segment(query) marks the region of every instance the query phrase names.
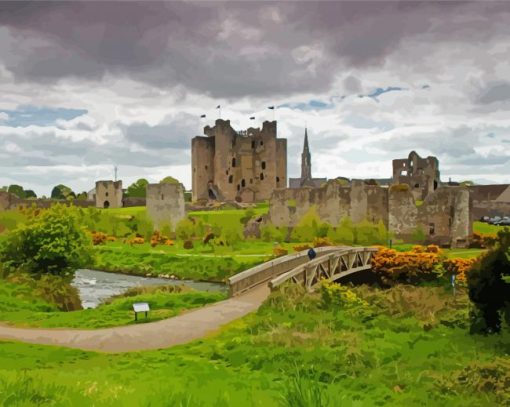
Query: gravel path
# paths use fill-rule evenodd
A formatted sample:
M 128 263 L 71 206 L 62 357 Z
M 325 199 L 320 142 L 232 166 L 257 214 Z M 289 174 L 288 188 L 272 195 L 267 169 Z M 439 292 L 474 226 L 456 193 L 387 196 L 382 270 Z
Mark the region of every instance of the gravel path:
M 117 353 L 122 352 L 165 348 L 186 343 L 204 336 L 216 330 L 223 325 L 256 310 L 268 296 L 270 291 L 267 285 L 263 284 L 245 294 L 203 307 L 178 316 L 157 322 L 94 330 L 20 328 L 0 325 L 0 339 L 11 340 L 40 344 L 61 346 L 87 350 Z

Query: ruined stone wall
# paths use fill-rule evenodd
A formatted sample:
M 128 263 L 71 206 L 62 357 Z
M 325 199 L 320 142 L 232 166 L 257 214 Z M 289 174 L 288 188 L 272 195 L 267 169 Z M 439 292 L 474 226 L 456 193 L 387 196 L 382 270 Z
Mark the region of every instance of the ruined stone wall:
M 472 234 L 472 223 L 473 219 L 472 206 L 469 190 L 462 187 L 442 187 L 427 196 L 422 204 L 417 207 L 412 191 L 408 190 L 400 190 L 396 188 L 389 188 L 389 230 L 395 237 L 409 240 L 420 227 L 425 235 L 426 243 L 433 243 L 443 246 L 466 247 Z
M 270 200 L 270 206 L 268 220 L 276 226 L 295 226 L 312 206 L 316 207 L 319 217 L 324 221 L 336 226 L 343 218 L 349 217 L 356 223 L 366 220 L 376 223 L 381 220 L 387 225 L 388 221 L 387 188 L 366 185 L 361 181 L 354 181 L 352 186 L 344 186 L 332 181 L 319 188 L 303 187 L 305 188 L 281 189 L 275 190 Z
M 195 137 L 192 142 L 193 201 L 214 198 L 225 201 L 235 201 L 250 202 L 268 199 L 275 188 L 286 186 L 287 173 L 286 168 L 286 139 L 277 139 L 277 126 L 276 121 L 263 123 L 262 129 L 256 128 L 250 128 L 245 131 L 237 132 L 230 126 L 230 120 L 217 120 L 214 127 L 206 126 L 203 133 L 209 137 Z
M 473 200 L 473 217 L 478 220 L 484 216 L 494 217 L 495 216 L 510 216 L 510 185 L 506 184 L 497 184 L 495 185 L 478 185 L 469 187 Z
M 421 158 L 416 152 L 412 151 L 409 155 L 407 159 L 397 159 L 393 160 L 393 184 L 406 184 L 410 187 L 415 199 L 423 200 L 429 194 L 436 190 L 440 185 L 439 163 L 436 157 L 430 156 L 426 158 Z
M 147 185 L 146 202 L 147 212 L 152 221 L 156 230 L 160 230 L 164 225 L 170 225 L 174 229 L 178 222 L 185 217 L 184 188 L 182 184 L 169 184 L 164 183 L 160 184 L 151 184 Z
M 0 191 L 0 210 L 6 210 L 10 209 L 14 196 L 8 192 Z
M 96 184 L 96 194 L 95 192 L 96 207 L 101 208 L 121 208 L 123 200 L 122 181 L 97 181 Z

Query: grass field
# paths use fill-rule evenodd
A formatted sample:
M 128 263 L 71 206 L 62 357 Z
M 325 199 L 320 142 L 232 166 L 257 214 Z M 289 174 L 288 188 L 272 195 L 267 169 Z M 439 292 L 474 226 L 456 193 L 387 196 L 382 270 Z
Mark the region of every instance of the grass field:
M 502 335 L 485 337 L 468 335 L 467 314 L 470 308 L 464 291 L 460 290 L 454 298 L 446 288 L 401 286 L 384 291 L 362 287 L 353 290 L 361 301 L 338 307 L 324 305 L 319 294 L 306 294 L 294 286 L 272 294 L 259 311 L 224 327 L 221 332 L 199 341 L 165 350 L 109 355 L 51 347 L 5 342 L 0 347 L 0 404 L 4 405 L 115 406 L 316 406 L 486 406 L 507 405 L 510 401 L 510 357 L 510 336 L 507 329 Z
M 11 284 L 0 278 L 0 321 L 20 326 L 41 327 L 66 327 L 91 329 L 147 322 L 144 318 L 135 323 L 132 308 L 133 302 L 150 302 L 151 310 L 149 321 L 156 321 L 177 315 L 184 310 L 198 307 L 224 299 L 226 294 L 206 292 L 201 292 L 173 286 L 140 290 L 140 294 L 116 298 L 107 304 L 101 305 L 97 308 L 67 312 L 60 311 L 53 305 L 35 297 L 28 287 L 18 284 Z

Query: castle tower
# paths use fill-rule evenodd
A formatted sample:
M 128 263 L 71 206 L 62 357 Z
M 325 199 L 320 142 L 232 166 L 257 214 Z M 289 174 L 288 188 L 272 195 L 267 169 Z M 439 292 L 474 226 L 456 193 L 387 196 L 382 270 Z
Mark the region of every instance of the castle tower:
M 312 185 L 311 160 L 311 155 L 308 142 L 307 129 L 305 127 L 305 133 L 303 151 L 301 157 L 302 158 L 301 165 L 301 186 Z

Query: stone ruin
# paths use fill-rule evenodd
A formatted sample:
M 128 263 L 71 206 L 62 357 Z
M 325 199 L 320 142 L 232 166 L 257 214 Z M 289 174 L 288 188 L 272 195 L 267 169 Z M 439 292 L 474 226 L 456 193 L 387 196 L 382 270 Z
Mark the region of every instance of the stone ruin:
M 123 198 L 122 181 L 117 181 L 106 180 L 102 181 L 96 181 L 95 195 L 94 196 L 97 209 L 98 208 L 119 208 L 123 207 Z
M 167 225 L 174 229 L 178 222 L 186 216 L 185 210 L 184 189 L 183 184 L 158 183 L 160 184 L 151 184 L 147 185 L 146 194 L 146 203 L 147 213 L 153 222 L 155 230 L 160 230 L 163 226 Z
M 469 190 L 464 187 L 440 187 L 426 197 L 422 203 L 417 205 L 413 191 L 408 187 L 399 185 L 388 188 L 375 185 L 367 185 L 363 180 L 353 180 L 350 185 L 342 185 L 333 179 L 325 185 L 319 188 L 280 189 L 274 191 L 270 201 L 270 207 L 267 221 L 277 226 L 294 227 L 312 206 L 316 207 L 319 217 L 324 221 L 334 226 L 338 225 L 343 218 L 348 217 L 356 224 L 365 220 L 374 223 L 383 222 L 390 234 L 397 238 L 408 239 L 419 229 L 424 231 L 426 242 L 443 246 L 466 247 L 472 234 L 472 204 Z

